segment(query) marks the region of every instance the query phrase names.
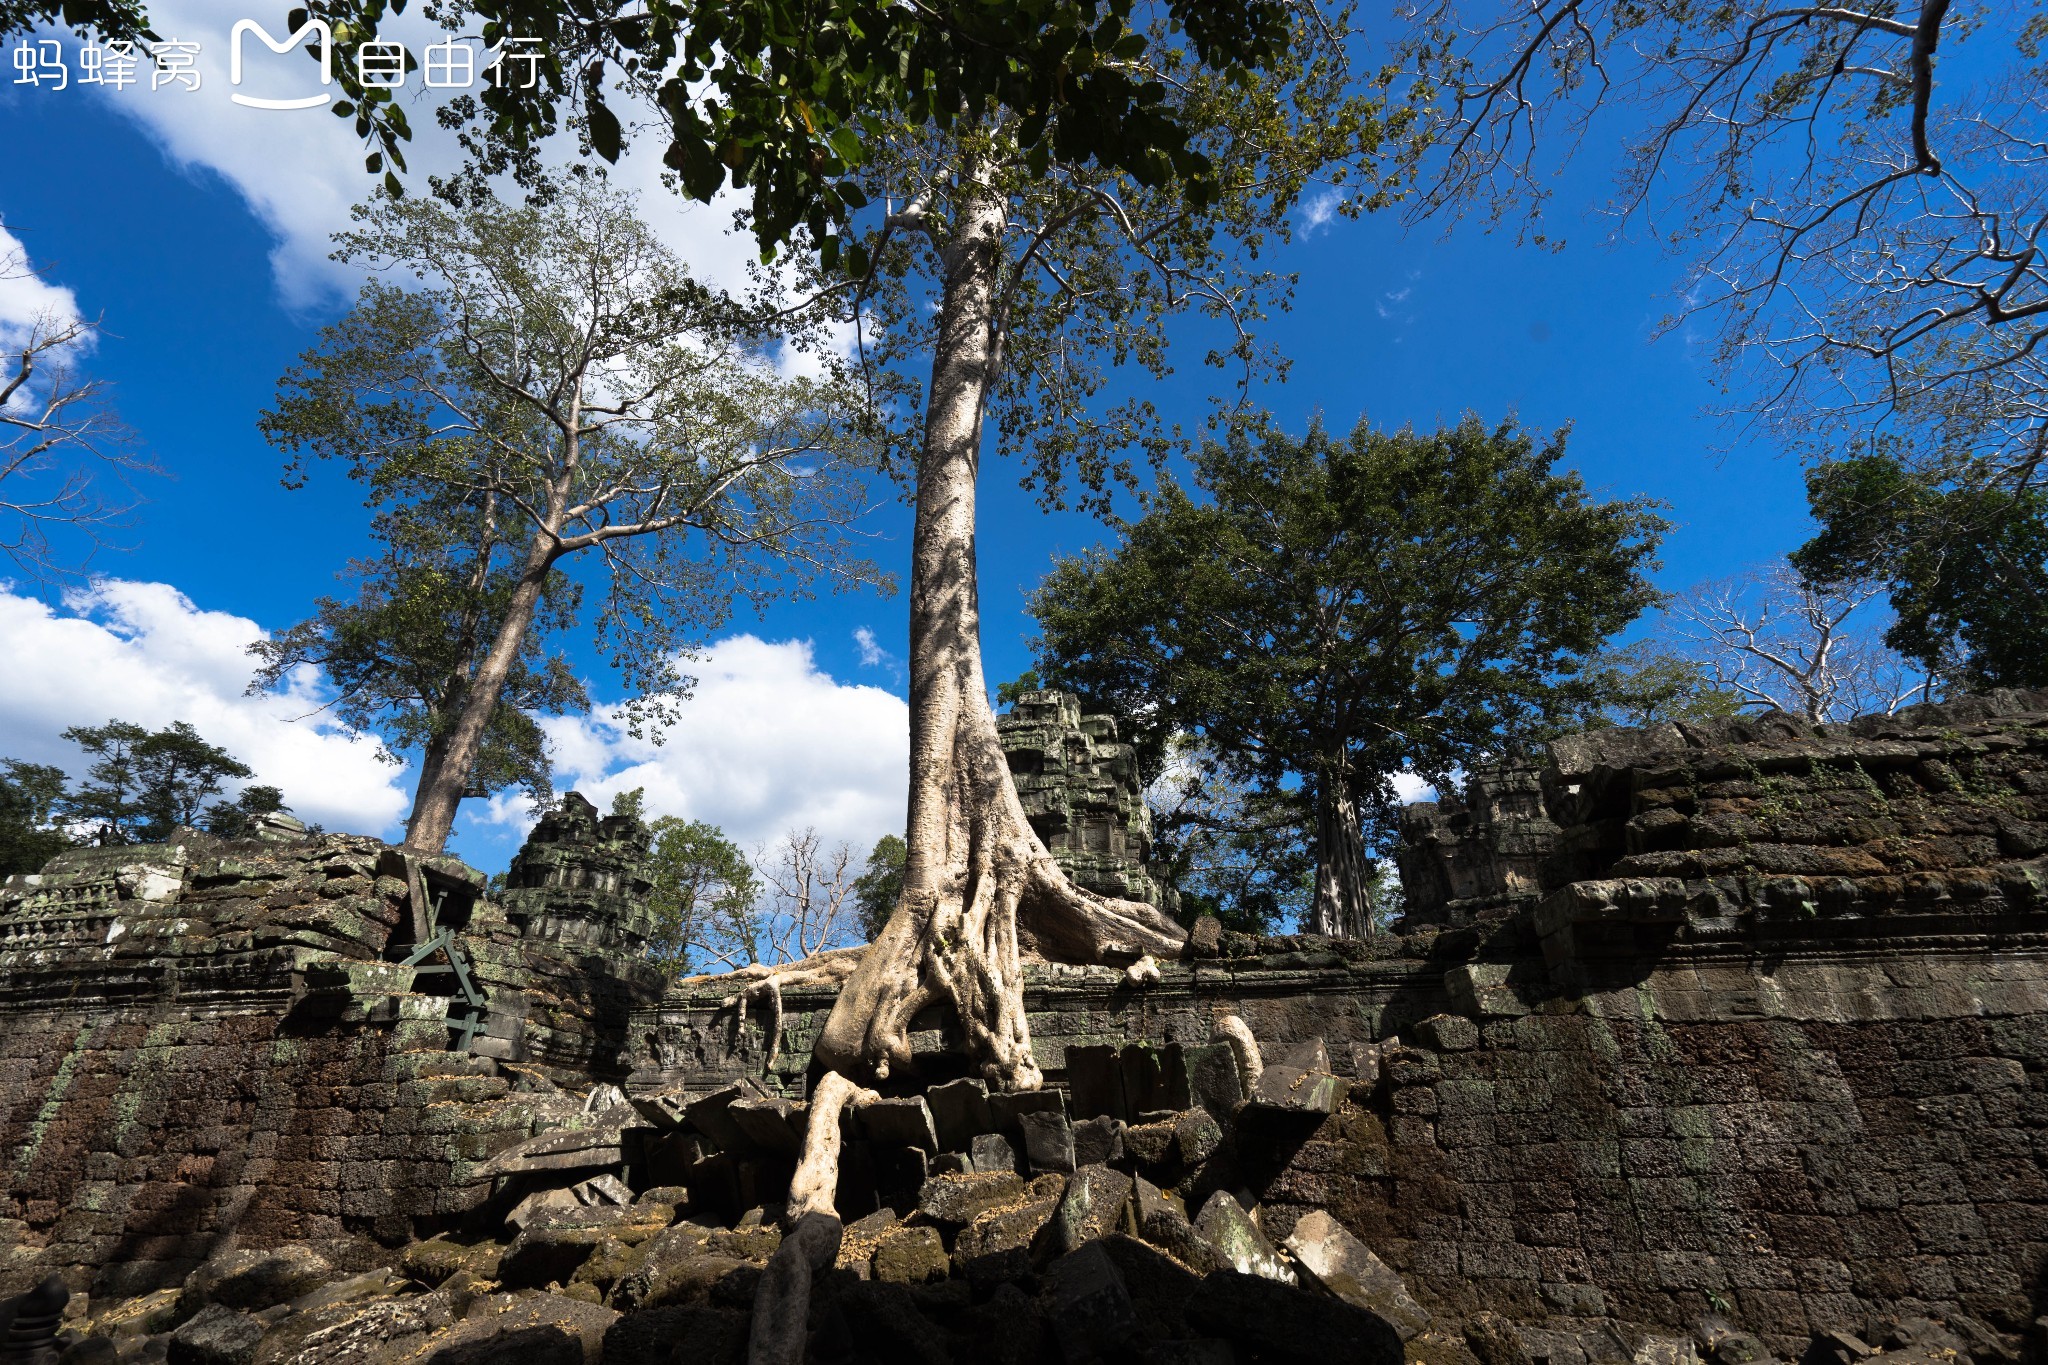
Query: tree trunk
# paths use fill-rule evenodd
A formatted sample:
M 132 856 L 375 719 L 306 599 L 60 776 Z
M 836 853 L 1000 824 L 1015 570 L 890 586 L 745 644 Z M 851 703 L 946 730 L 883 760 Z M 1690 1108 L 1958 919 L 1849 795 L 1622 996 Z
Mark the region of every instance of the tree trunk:
M 529 552 L 528 563 L 512 593 L 490 649 L 472 677 L 454 725 L 448 730 L 438 762 L 425 763 L 405 839 L 405 847 L 423 853 L 442 853 L 492 717 L 534 617 L 553 559 L 544 537 L 538 534 Z
M 1369 864 L 1365 854 L 1356 807 L 1342 776 L 1320 778 L 1317 800 L 1316 894 L 1307 932 L 1334 937 L 1363 938 L 1372 934 Z
M 1131 962 L 1146 954 L 1176 958 L 1186 933 L 1151 906 L 1100 897 L 1072 885 L 1027 823 L 998 738 L 980 660 L 975 541 L 975 489 L 986 404 L 1000 358 L 992 320 L 1007 211 L 1000 196 L 965 196 L 948 249 L 923 451 L 919 463 L 910 595 L 911 757 L 904 892 L 886 927 L 842 991 L 816 1046 L 826 1068 L 882 1078 L 908 1067 L 911 1020 L 930 1004 L 952 1007 L 986 1079 L 999 1090 L 1033 1090 L 1042 1083 L 1023 1009 L 1021 962 L 1025 952 L 1076 962 Z

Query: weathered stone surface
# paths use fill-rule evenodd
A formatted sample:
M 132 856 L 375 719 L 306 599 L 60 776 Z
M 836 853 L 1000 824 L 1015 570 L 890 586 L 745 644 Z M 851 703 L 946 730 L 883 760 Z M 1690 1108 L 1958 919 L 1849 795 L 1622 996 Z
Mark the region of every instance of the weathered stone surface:
M 1052 1325 L 1066 1360 L 1073 1362 L 1128 1360 L 1137 1344 L 1139 1325 L 1134 1306 L 1118 1269 L 1099 1243 L 1092 1243 L 1059 1257 L 1046 1270 Z
M 733 1083 L 687 1103 L 684 1112 L 686 1120 L 693 1128 L 711 1138 L 722 1151 L 743 1156 L 753 1151 L 753 1145 L 746 1132 L 728 1112 L 732 1104 L 743 1099 L 758 1098 L 762 1093 L 758 1085 L 748 1079 Z
M 1072 1130 L 1064 1111 L 1050 1109 L 1022 1114 L 1020 1118 L 1025 1161 L 1032 1174 L 1052 1172 L 1071 1172 L 1075 1166 L 1075 1151 Z
M 172 1365 L 250 1365 L 266 1326 L 253 1317 L 220 1303 L 210 1303 L 170 1335 L 165 1359 Z
M 1226 1121 L 1233 1116 L 1246 1097 L 1234 1050 L 1227 1044 L 1203 1044 L 1186 1048 L 1183 1056 L 1192 1102 L 1206 1110 L 1220 1121 Z
M 917 1207 L 919 1213 L 937 1223 L 957 1225 L 969 1223 L 985 1210 L 1001 1205 L 1014 1203 L 1024 1196 L 1026 1183 L 1015 1174 L 1007 1172 L 976 1173 L 961 1175 L 935 1176 L 925 1182 L 920 1192 Z
M 195 1270 L 186 1281 L 180 1311 L 196 1313 L 203 1305 L 216 1304 L 241 1312 L 255 1312 L 297 1299 L 335 1277 L 335 1269 L 328 1259 L 309 1247 L 289 1245 L 271 1249 L 236 1250 L 220 1253 Z
M 1429 1315 L 1414 1301 L 1400 1277 L 1325 1211 L 1318 1210 L 1299 1219 L 1283 1244 L 1296 1262 L 1327 1290 L 1351 1304 L 1373 1311 L 1394 1327 L 1405 1343 L 1429 1327 Z
M 942 1150 L 960 1152 L 969 1151 L 976 1137 L 994 1132 L 996 1125 L 985 1082 L 975 1077 L 965 1077 L 928 1088 L 925 1098 L 931 1114 L 939 1145 Z
M 725 1112 L 754 1148 L 770 1156 L 794 1157 L 800 1154 L 803 1142 L 804 1116 L 801 1107 L 782 1097 L 742 1097 L 732 1102 Z
M 1195 1230 L 1180 1200 L 1170 1193 L 1161 1190 L 1140 1176 L 1134 1180 L 1134 1213 L 1139 1235 L 1199 1275 L 1222 1267 L 1224 1262 L 1219 1251 Z
M 439 1238 L 408 1245 L 402 1257 L 401 1267 L 407 1275 L 429 1288 L 436 1287 L 456 1273 L 467 1271 L 482 1279 L 496 1279 L 498 1262 L 505 1248 L 493 1242 L 470 1244 Z
M 1449 1014 L 1438 1014 L 1416 1022 L 1409 1035 L 1419 1044 L 1439 1052 L 1471 1050 L 1479 1044 L 1479 1028 L 1472 1020 Z
M 1008 1140 L 999 1134 L 984 1134 L 974 1137 L 971 1146 L 971 1164 L 975 1172 L 984 1173 L 1017 1171 L 1019 1164 L 1017 1153 Z
M 993 1093 L 987 1096 L 997 1131 L 1019 1143 L 1022 1139 L 1021 1119 L 1025 1114 L 1040 1112 L 1065 1112 L 1063 1097 L 1056 1090 L 1042 1089 L 1037 1091 Z
M 905 1284 L 920 1284 L 946 1277 L 949 1264 L 948 1253 L 937 1230 L 930 1227 L 907 1227 L 899 1225 L 883 1236 L 872 1258 L 873 1275 L 876 1280 Z
M 1339 1094 L 1339 1083 L 1333 1072 L 1324 1040 L 1319 1037 L 1290 1051 L 1278 1060 L 1267 1064 L 1253 1090 L 1250 1103 L 1257 1108 L 1274 1113 L 1306 1115 L 1325 1115 L 1334 1112 Z
M 1216 1251 L 1225 1264 L 1235 1270 L 1291 1285 L 1296 1277 L 1237 1200 L 1226 1191 L 1217 1191 L 1208 1198 L 1194 1224 L 1195 1229 Z
M 1109 1164 L 1121 1160 L 1123 1154 L 1121 1136 L 1124 1125 L 1120 1119 L 1104 1115 L 1072 1125 L 1076 1168 L 1093 1164 Z
M 1056 1251 L 1071 1251 L 1120 1229 L 1129 1221 L 1128 1212 L 1134 1188 L 1131 1176 L 1103 1165 L 1086 1165 L 1077 1169 L 1069 1181 L 1053 1221 L 1053 1246 Z
M 1184 1168 L 1192 1169 L 1207 1161 L 1220 1147 L 1224 1138 L 1223 1129 L 1206 1109 L 1195 1108 L 1183 1112 L 1173 1121 L 1173 1153 Z
M 915 1147 L 927 1153 L 937 1153 L 939 1146 L 932 1115 L 923 1097 L 914 1096 L 906 1098 L 882 1099 L 861 1106 L 856 1116 L 866 1137 L 872 1142 L 886 1145 Z
M 1087 1120 L 1102 1116 L 1126 1120 L 1129 1116 L 1124 1102 L 1122 1073 L 1117 1050 L 1105 1044 L 1068 1047 L 1064 1053 L 1071 1114 L 1075 1120 Z
M 1256 1360 L 1314 1365 L 1338 1360 L 1365 1365 L 1398 1365 L 1404 1358 L 1401 1339 L 1392 1327 L 1370 1312 L 1328 1296 L 1308 1293 L 1266 1278 L 1224 1268 L 1205 1276 L 1189 1303 L 1187 1314 L 1191 1323 L 1209 1335 L 1227 1341 Z
M 1530 1356 L 1513 1324 L 1503 1317 L 1490 1311 L 1481 1311 L 1468 1318 L 1464 1328 L 1465 1342 L 1481 1365 L 1530 1365 Z
M 954 1256 L 956 1262 L 1031 1247 L 1058 1207 L 1059 1195 L 1021 1198 L 1015 1203 L 996 1206 L 981 1213 L 959 1233 L 955 1243 Z

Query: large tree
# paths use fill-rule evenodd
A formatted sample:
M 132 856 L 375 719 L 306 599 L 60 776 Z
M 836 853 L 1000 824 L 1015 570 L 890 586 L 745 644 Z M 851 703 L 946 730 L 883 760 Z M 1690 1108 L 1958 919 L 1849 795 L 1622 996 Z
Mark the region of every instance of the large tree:
M 166 840 L 177 827 L 196 827 L 211 810 L 226 781 L 250 777 L 253 771 L 222 748 L 208 742 L 187 722 L 180 721 L 156 731 L 116 719 L 103 725 L 71 727 L 61 733 L 91 759 L 84 781 L 55 802 L 63 823 L 84 830 L 95 844 L 115 845 Z
M 951 1006 L 986 1079 L 1004 1089 L 1034 1089 L 1042 1082 L 1022 1008 L 1023 957 L 1109 963 L 1178 952 L 1185 931 L 1152 906 L 1098 896 L 1073 884 L 1028 824 L 998 738 L 980 653 L 975 500 L 987 429 L 1026 462 L 1027 479 L 1047 498 L 1102 508 L 1140 450 L 1162 455 L 1168 444 L 1141 385 L 1125 383 L 1122 402 L 1107 402 L 1108 370 L 1166 373 L 1165 319 L 1181 310 L 1205 313 L 1224 338 L 1208 358 L 1249 381 L 1262 358 L 1250 335 L 1265 303 L 1288 282 L 1261 273 L 1258 254 L 1285 235 L 1288 216 L 1306 188 L 1352 174 L 1380 134 L 1374 108 L 1351 91 L 1341 43 L 1302 17 L 1289 54 L 1261 71 L 1210 72 L 1163 35 L 1113 34 L 1116 60 L 1166 89 L 1181 126 L 1204 129 L 1199 144 L 1220 188 L 1213 200 L 1181 176 L 1163 152 L 1130 174 L 1063 154 L 1062 113 L 984 103 L 945 127 L 900 126 L 867 155 L 891 211 L 852 259 L 869 267 L 849 303 L 874 364 L 925 364 L 910 586 L 911 758 L 903 902 L 842 990 L 816 1045 L 819 1059 L 832 1070 L 885 1077 L 908 1065 L 910 1021 L 929 1004 Z
M 497 497 L 488 491 L 453 490 L 380 513 L 372 530 L 382 552 L 351 563 L 345 575 L 355 583 L 353 598 L 319 598 L 312 617 L 249 646 L 262 663 L 251 691 L 282 687 L 303 665 L 317 668 L 334 690 L 329 705 L 347 724 L 383 736 L 385 758 L 398 763 L 408 751 L 419 755 L 418 793 L 435 787 L 455 731 L 469 704 L 479 666 L 497 636 L 517 588 L 519 544 L 507 538 L 520 530 L 516 521 L 496 515 Z M 573 623 L 581 595 L 578 584 L 561 575 L 549 576 L 504 681 L 464 785 L 464 795 L 486 795 L 517 786 L 541 803 L 551 792 L 551 760 L 538 717 L 581 712 L 588 707 L 587 691 L 564 657 L 546 650 L 550 636 Z
M 1299 784 L 1312 817 L 1317 864 L 1310 931 L 1357 936 L 1373 922 L 1363 820 L 1383 829 L 1400 772 L 1443 784 L 1476 759 L 1526 742 L 1583 704 L 1573 678 L 1602 643 L 1657 599 L 1645 576 L 1664 523 L 1644 500 L 1596 501 L 1575 474 L 1557 470 L 1564 443 L 1470 420 L 1431 435 L 1359 428 L 1339 439 L 1316 427 L 1301 439 L 1242 430 L 1194 456 L 1191 489 L 1166 482 L 1143 517 L 1122 527 L 1117 546 L 1060 561 L 1033 598 L 1041 674 L 1151 707 L 1158 724 L 1200 739 L 1230 771 L 1276 798 Z
M 568 175 L 543 202 L 510 207 L 483 193 L 445 200 L 383 201 L 340 239 L 339 259 L 415 278 L 413 289 L 375 280 L 281 382 L 278 404 L 261 419 L 266 436 L 293 455 L 293 478 L 309 457 L 343 461 L 381 507 L 429 506 L 467 517 L 447 535 L 470 546 L 477 648 L 453 642 L 447 662 L 465 674 L 451 720 L 433 729 L 405 842 L 417 850 L 440 851 L 524 657 L 535 622 L 573 564 L 594 560 L 604 583 L 597 638 L 644 708 L 678 694 L 678 654 L 724 620 L 735 597 L 758 602 L 791 585 L 882 581 L 870 565 L 849 553 L 843 528 L 864 509 L 862 470 L 872 463 L 859 394 L 830 378 L 783 378 L 763 352 L 774 336 L 694 282 L 636 215 L 631 199 L 592 175 Z M 487 551 L 505 545 L 502 576 Z

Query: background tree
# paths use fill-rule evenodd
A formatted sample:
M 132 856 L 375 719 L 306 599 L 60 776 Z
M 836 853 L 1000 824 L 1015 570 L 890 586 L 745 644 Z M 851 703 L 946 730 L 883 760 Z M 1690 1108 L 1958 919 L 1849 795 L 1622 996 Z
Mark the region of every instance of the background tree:
M 1153 820 L 1153 863 L 1156 873 L 1177 895 L 1176 918 L 1190 926 L 1200 915 L 1214 915 L 1227 929 L 1262 935 L 1308 921 L 1315 896 L 1315 853 L 1308 833 L 1313 819 L 1298 790 L 1260 791 L 1237 777 L 1193 736 L 1181 735 L 1168 743 L 1162 771 L 1147 785 L 1146 798 Z
M 492 494 L 434 497 L 388 510 L 376 519 L 374 533 L 385 549 L 376 559 L 353 561 L 347 573 L 356 581 L 355 599 L 320 598 L 312 617 L 248 647 L 262 661 L 251 692 L 284 686 L 301 665 L 319 668 L 335 693 L 328 705 L 352 728 L 381 735 L 390 762 L 409 750 L 419 754 L 418 792 L 436 786 L 457 724 L 466 709 L 478 670 L 503 624 L 517 586 L 516 545 L 506 543 Z M 579 585 L 557 573 L 546 580 L 509 668 L 467 777 L 463 795 L 488 795 L 516 785 L 539 804 L 551 795 L 551 760 L 538 716 L 580 713 L 590 704 L 586 690 L 563 656 L 546 652 L 548 638 L 574 624 L 581 597 Z
M 860 925 L 857 895 L 858 874 L 852 849 L 844 843 L 826 844 L 813 827 L 790 831 L 771 849 L 760 850 L 754 862 L 763 892 L 758 911 L 763 954 L 755 959 L 769 964 L 795 962 L 831 947 L 856 943 Z
M 860 931 L 866 942 L 873 942 L 880 934 L 901 898 L 907 847 L 901 837 L 886 833 L 879 839 L 867 858 L 863 871 L 855 883 L 854 892 Z
M 1169 480 L 1143 518 L 1123 525 L 1117 547 L 1060 561 L 1033 597 L 1039 672 L 1157 708 L 1158 722 L 1200 739 L 1227 771 L 1270 800 L 1299 782 L 1313 820 L 1316 873 L 1310 932 L 1362 935 L 1372 923 L 1364 825 L 1381 830 L 1394 799 L 1393 776 L 1406 770 L 1440 785 L 1471 763 L 1526 742 L 1581 702 L 1567 682 L 1606 639 L 1657 599 L 1645 576 L 1664 523 L 1644 500 L 1594 502 L 1575 474 L 1555 472 L 1563 437 L 1542 445 L 1508 425 L 1489 430 L 1472 418 L 1432 435 L 1375 432 L 1363 424 L 1340 440 L 1315 427 L 1303 439 L 1241 431 L 1195 456 L 1192 481 L 1206 502 Z
M 1820 587 L 1805 581 L 1790 567 L 1778 565 L 1726 580 L 1702 584 L 1675 599 L 1667 608 L 1667 632 L 1709 670 L 1719 688 L 1738 696 L 1744 706 L 1779 709 L 1813 722 L 1837 721 L 1872 712 L 1887 714 L 1912 701 L 1928 699 L 1932 677 L 1878 641 L 1865 624 L 1879 610 L 1871 605 L 1882 589 L 1867 580 Z
M 59 825 L 58 813 L 67 779 L 62 768 L 10 759 L 0 762 L 0 877 L 39 871 L 52 858 L 73 844 L 71 839 Z
M 1430 135 L 1415 144 L 1426 191 L 1415 200 L 1419 214 L 1478 205 L 1491 216 L 1522 211 L 1540 243 L 1553 159 L 1585 144 L 1627 144 L 1613 213 L 1617 231 L 1641 224 L 1693 258 L 1671 328 L 1706 314 L 1720 326 L 1719 361 L 1749 395 L 1744 407 L 1771 435 L 1825 456 L 1846 428 L 1898 440 L 1908 468 L 1931 486 L 2033 486 L 2048 442 L 2048 264 L 2038 249 L 2048 186 L 2048 70 L 2040 60 L 2041 20 L 2026 7 L 1930 0 L 1874 5 L 1732 2 L 1707 8 L 1677 0 L 1538 0 L 1512 7 L 1423 0 L 1405 47 Z M 1974 48 L 1968 63 L 1936 62 L 1968 35 Z
M 1658 638 L 1598 651 L 1565 687 L 1576 696 L 1576 704 L 1561 722 L 1559 733 L 1618 726 L 1639 727 L 1674 721 L 1704 722 L 1739 714 L 1745 697 L 1721 685 L 1708 665 Z
M 2048 489 L 1937 485 L 1908 467 L 1893 450 L 1881 448 L 1817 466 L 1808 472 L 1809 501 L 1822 530 L 1790 558 L 1798 573 L 1827 585 L 1872 581 L 1886 583 L 1894 618 L 1884 642 L 1956 691 L 2001 687 L 2048 687 Z
M 674 975 L 684 975 L 697 966 L 717 964 L 732 968 L 760 960 L 760 936 L 754 908 L 760 889 L 750 860 L 714 825 L 664 816 L 652 822 L 650 875 L 654 885 L 650 906 L 657 928 L 647 947 L 648 955 Z
M 74 566 L 69 541 L 83 546 L 79 559 L 88 559 L 121 524 L 133 501 L 120 493 L 109 495 L 106 476 L 122 484 L 134 472 L 155 472 L 114 412 L 106 383 L 82 375 L 77 363 L 100 331 L 97 322 L 56 310 L 45 310 L 18 327 L 0 327 L 0 449 L 0 553 L 28 577 L 45 580 Z M 0 256 L 0 281 L 34 277 L 35 269 L 22 251 L 11 248 Z M 5 32 L 10 16 L 0 9 L 0 32 Z
M 61 737 L 76 743 L 91 760 L 84 782 L 61 798 L 58 809 L 64 824 L 88 827 L 90 841 L 104 846 L 165 840 L 180 826 L 195 827 L 226 780 L 251 777 L 252 770 L 221 748 L 205 741 L 189 723 L 180 721 L 154 732 L 134 723 L 112 720 L 102 726 L 66 728 Z
M 210 804 L 204 813 L 203 826 L 208 833 L 227 839 L 246 839 L 254 837 L 259 826 L 260 817 L 276 814 L 289 814 L 281 789 L 273 786 L 256 784 L 244 787 L 233 800 L 218 800 Z
M 416 290 L 375 282 L 281 382 L 278 404 L 261 420 L 266 436 L 292 454 L 295 477 L 308 457 L 341 459 L 381 507 L 466 504 L 476 522 L 459 533 L 475 550 L 484 596 L 503 591 L 453 718 L 437 736 L 439 765 L 426 765 L 405 838 L 411 848 L 441 850 L 551 583 L 578 556 L 599 562 L 606 589 L 597 620 L 597 639 L 642 706 L 677 693 L 676 654 L 725 619 L 735 595 L 759 603 L 788 583 L 882 581 L 872 567 L 848 554 L 842 528 L 863 509 L 858 471 L 872 463 L 857 394 L 830 379 L 782 379 L 759 351 L 773 334 L 735 321 L 731 310 L 696 284 L 635 215 L 630 199 L 591 176 L 570 175 L 544 206 L 508 207 L 492 199 L 386 202 L 364 213 L 360 229 L 342 236 L 338 259 L 415 275 Z M 509 549 L 503 579 L 492 573 L 484 549 L 502 537 Z

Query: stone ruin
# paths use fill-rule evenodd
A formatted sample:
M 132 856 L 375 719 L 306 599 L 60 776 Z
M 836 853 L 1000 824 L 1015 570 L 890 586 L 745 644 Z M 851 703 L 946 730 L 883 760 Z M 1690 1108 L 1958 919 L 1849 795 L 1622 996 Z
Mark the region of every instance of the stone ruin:
M 1406 818 L 1408 922 L 1381 940 L 1253 939 L 1205 922 L 1155 982 L 1105 967 L 1033 966 L 1025 1001 L 1046 1093 L 992 1096 L 970 1072 L 955 1023 L 935 1013 L 914 1022 L 918 1072 L 848 1120 L 837 1200 L 848 1226 L 813 1295 L 812 1360 L 1400 1361 L 1445 1365 L 1713 1365 L 2000 1362 L 2041 1354 L 2048 1259 L 2048 694 L 2005 693 L 1819 728 L 1782 715 L 1576 736 Z M 792 985 L 767 1012 L 715 977 L 664 983 L 634 956 L 633 834 L 573 801 L 537 834 L 502 898 L 466 868 L 346 836 L 75 851 L 0 893 L 0 1111 L 10 1172 L 0 1210 L 0 1291 L 19 1293 L 19 1335 L 65 1325 L 82 1360 L 744 1361 L 756 1286 L 782 1239 L 776 1215 L 806 1120 L 810 1049 L 834 992 Z M 1035 753 L 1091 784 L 1116 756 L 1059 706 L 1017 717 Z M 484 1001 L 471 1030 L 444 973 L 402 965 L 447 928 Z M 1104 789 L 1082 801 L 1036 789 L 1065 819 L 1126 809 Z M 1265 1059 L 1254 1080 L 1237 1026 Z
M 1077 698 L 1063 691 L 1043 690 L 1021 693 L 996 725 L 1028 822 L 1076 884 L 1100 894 L 1161 905 L 1165 892 L 1146 867 L 1151 853 L 1151 825 L 1132 745 L 1118 741 L 1115 718 L 1105 715 L 1082 716 Z

